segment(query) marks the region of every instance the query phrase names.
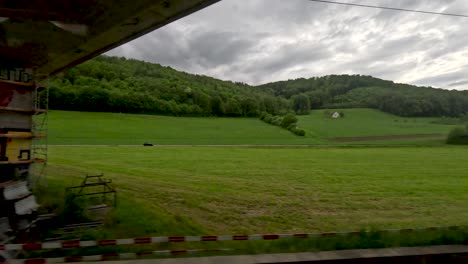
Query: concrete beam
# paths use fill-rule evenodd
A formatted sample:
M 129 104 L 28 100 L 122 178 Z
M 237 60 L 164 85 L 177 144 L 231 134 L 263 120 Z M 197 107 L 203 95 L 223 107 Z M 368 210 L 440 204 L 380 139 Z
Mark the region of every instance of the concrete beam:
M 36 77 L 52 75 L 107 51 L 134 39 L 214 3 L 220 0 L 142 0 L 124 1 L 102 0 L 84 0 L 66 1 L 52 0 L 46 1 L 40 0 L 0 1 L 0 62 L 12 66 L 35 68 Z

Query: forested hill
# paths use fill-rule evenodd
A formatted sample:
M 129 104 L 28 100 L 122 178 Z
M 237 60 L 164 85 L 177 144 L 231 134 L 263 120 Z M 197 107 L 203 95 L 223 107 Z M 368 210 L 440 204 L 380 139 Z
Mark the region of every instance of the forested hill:
M 299 113 L 307 113 L 310 109 L 327 108 L 369 107 L 403 116 L 460 116 L 468 111 L 468 92 L 452 91 L 399 84 L 367 76 L 351 75 L 333 75 L 322 77 L 284 81 L 255 86 L 227 81 L 223 81 L 209 77 L 189 74 L 156 64 L 148 63 L 136 60 L 105 56 L 101 56 L 73 68 L 64 73 L 62 77 L 55 77 L 50 80 L 50 109 L 158 114 L 184 116 L 256 116 L 263 111 L 275 114 L 281 114 L 293 110 Z
M 356 108 L 361 107 L 372 108 L 402 116 L 451 116 L 456 117 L 468 112 L 468 91 L 451 91 L 426 87 L 421 87 L 405 84 L 400 84 L 368 76 L 352 75 L 332 75 L 328 76 L 306 79 L 300 79 L 276 82 L 259 86 L 258 88 L 269 93 L 279 97 L 296 99 L 296 101 L 301 97 L 301 101 L 307 103 L 306 97 L 312 109 L 323 108 Z M 309 107 L 305 107 L 301 109 L 306 109 Z
M 66 71 L 62 77 L 56 77 L 50 80 L 50 109 L 111 112 L 140 113 L 185 116 L 257 116 L 259 112 L 266 111 L 279 114 L 281 109 L 288 109 L 289 101 L 280 97 L 275 97 L 245 84 L 218 80 L 210 77 L 190 74 L 174 70 L 172 68 L 131 59 L 101 56 Z

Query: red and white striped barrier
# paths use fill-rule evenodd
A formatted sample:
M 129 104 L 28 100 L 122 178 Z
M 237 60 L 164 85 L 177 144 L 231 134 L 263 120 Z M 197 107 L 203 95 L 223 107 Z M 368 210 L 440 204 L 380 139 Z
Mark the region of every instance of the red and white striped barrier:
M 189 236 L 147 237 L 139 238 L 113 239 L 90 241 L 82 241 L 78 240 L 58 242 L 32 243 L 18 244 L 10 244 L 0 245 L 0 251 L 19 250 L 32 251 L 37 250 L 60 249 L 80 248 L 98 246 L 100 247 L 105 246 L 127 245 L 144 244 L 150 244 L 170 242 L 193 242 L 224 241 L 272 240 L 300 238 L 312 238 L 336 236 L 343 236 L 356 235 L 366 233 L 400 233 L 416 231 L 432 231 L 464 228 L 460 226 L 452 226 L 450 227 L 432 227 L 424 228 L 402 229 L 394 229 L 378 231 L 362 231 L 340 232 L 319 233 L 285 234 L 265 234 L 243 235 L 229 235 Z
M 153 256 L 166 255 L 196 254 L 199 253 L 220 252 L 227 251 L 233 251 L 233 249 L 192 249 L 190 250 L 165 250 L 148 252 L 134 253 L 116 253 L 100 255 L 86 256 L 73 256 L 69 257 L 49 258 L 23 259 L 8 260 L 8 264 L 40 264 L 59 263 L 82 262 L 94 262 L 98 261 L 121 260 L 129 260 L 136 259 Z

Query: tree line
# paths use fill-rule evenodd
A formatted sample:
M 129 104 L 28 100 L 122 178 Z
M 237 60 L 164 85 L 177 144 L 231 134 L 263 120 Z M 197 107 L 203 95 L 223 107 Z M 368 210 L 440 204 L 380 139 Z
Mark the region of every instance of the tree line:
M 50 108 L 64 110 L 137 113 L 183 116 L 210 116 L 253 117 L 265 112 L 274 115 L 284 115 L 288 113 L 307 114 L 311 109 L 328 108 L 373 108 L 401 116 L 437 116 L 458 117 L 468 112 L 468 91 L 452 91 L 394 83 L 369 76 L 355 75 L 332 75 L 307 79 L 299 79 L 270 83 L 258 86 L 251 86 L 243 83 L 220 80 L 206 76 L 189 74 L 156 64 L 129 59 L 105 56 L 100 56 L 68 70 L 61 76 L 50 78 Z
M 289 108 L 289 100 L 256 90 L 245 84 L 219 80 L 205 76 L 189 74 L 156 64 L 151 64 L 131 59 L 103 56 L 99 57 L 68 70 L 61 77 L 55 77 L 50 80 L 49 99 L 51 109 L 108 112 L 140 113 L 183 116 L 213 116 L 250 117 L 257 116 L 261 112 L 280 114 L 287 112 Z

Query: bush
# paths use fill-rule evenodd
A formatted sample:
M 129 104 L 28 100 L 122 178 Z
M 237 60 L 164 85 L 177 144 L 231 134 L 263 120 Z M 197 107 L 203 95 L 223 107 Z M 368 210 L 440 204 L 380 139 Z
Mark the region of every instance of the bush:
M 290 131 L 296 135 L 301 136 L 305 136 L 306 133 L 305 130 L 297 128 L 298 127 L 294 127 L 294 128 L 290 130 Z
M 297 129 L 295 134 L 299 136 L 305 136 L 306 134 L 305 130 L 301 129 Z
M 292 123 L 294 124 L 290 124 L 287 128 L 287 130 L 291 130 L 290 131 L 293 129 L 297 128 L 297 123 Z
M 283 118 L 279 116 L 274 116 L 272 120 L 271 124 L 277 126 L 281 126 L 281 125 Z
M 263 121 L 270 124 L 272 123 L 273 117 L 271 114 L 267 114 L 264 118 Z
M 446 140 L 447 144 L 466 145 L 468 145 L 468 126 L 465 128 L 455 128 L 452 130 L 450 132 Z
M 287 128 L 292 124 L 293 124 L 297 123 L 298 119 L 297 118 L 294 114 L 288 114 L 283 118 L 281 123 L 281 127 L 286 128 Z
M 286 129 L 299 136 L 305 136 L 306 132 L 302 129 L 297 128 L 297 120 L 298 120 L 294 114 L 289 114 L 284 117 L 278 116 L 273 116 L 270 114 L 266 113 L 262 113 L 260 117 L 261 120 L 272 125 L 279 126 Z
M 267 112 L 262 112 L 260 115 L 260 120 L 264 120 L 265 118 L 268 114 Z

